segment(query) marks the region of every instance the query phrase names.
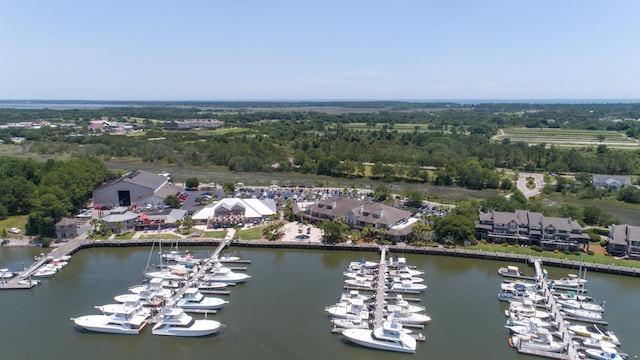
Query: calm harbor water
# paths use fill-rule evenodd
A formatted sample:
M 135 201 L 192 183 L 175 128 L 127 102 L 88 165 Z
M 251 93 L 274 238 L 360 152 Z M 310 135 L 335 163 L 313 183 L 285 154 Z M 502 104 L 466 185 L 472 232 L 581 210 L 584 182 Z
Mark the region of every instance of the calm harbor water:
M 236 359 L 410 359 L 535 359 L 518 353 L 507 346 L 508 331 L 503 327 L 506 319 L 503 314 L 505 307 L 496 297 L 501 279 L 496 269 L 507 264 L 502 262 L 431 256 L 406 255 L 408 262 L 426 271 L 425 279 L 429 289 L 420 297 L 433 319 L 422 331 L 427 338 L 427 342 L 419 342 L 416 356 L 392 353 L 357 347 L 341 340 L 341 336 L 329 333 L 330 325 L 323 308 L 332 305 L 342 290 L 342 273 L 349 262 L 362 258 L 377 260 L 378 255 L 373 253 L 231 248 L 224 251 L 252 261 L 247 270 L 252 277 L 248 283 L 231 288 L 230 302 L 217 314 L 209 316 L 226 324 L 219 335 L 202 338 L 178 338 L 153 336 L 148 328 L 139 336 L 96 334 L 76 330 L 69 318 L 98 312 L 93 306 L 113 302 L 113 296 L 126 292 L 128 287 L 140 283 L 150 252 L 148 248 L 85 249 L 74 255 L 69 265 L 60 273 L 31 290 L 0 292 L 0 340 L 2 359 L 112 359 L 116 358 L 169 359 L 203 358 Z M 588 287 L 590 295 L 601 301 L 606 300 L 605 318 L 623 342 L 622 350 L 632 355 L 640 354 L 640 344 L 635 342 L 640 334 L 640 301 L 640 279 L 590 273 Z M 41 249 L 29 248 L 1 248 L 0 253 L 0 266 L 19 271 L 24 263 L 29 264 Z M 566 276 L 568 269 L 547 268 L 551 278 Z M 205 256 L 214 248 L 191 248 L 193 253 Z M 533 269 L 520 264 L 522 270 L 532 273 Z M 150 261 L 157 262 L 154 255 Z

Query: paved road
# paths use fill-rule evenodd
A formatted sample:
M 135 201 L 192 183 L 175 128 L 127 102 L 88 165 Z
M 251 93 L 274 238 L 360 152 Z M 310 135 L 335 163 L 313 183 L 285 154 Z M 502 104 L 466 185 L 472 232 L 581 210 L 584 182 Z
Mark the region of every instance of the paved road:
M 542 189 L 545 185 L 543 180 L 545 176 L 541 173 L 520 173 L 517 182 L 517 188 L 523 193 L 526 198 L 532 197 L 541 193 Z M 528 177 L 533 177 L 534 179 L 535 188 L 531 189 L 527 188 L 526 184 Z

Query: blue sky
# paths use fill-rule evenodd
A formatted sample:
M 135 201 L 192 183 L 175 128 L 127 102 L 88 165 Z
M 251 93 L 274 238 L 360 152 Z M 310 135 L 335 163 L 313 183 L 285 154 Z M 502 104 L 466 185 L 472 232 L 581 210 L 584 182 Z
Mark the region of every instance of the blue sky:
M 425 100 L 458 99 L 640 99 L 640 1 L 548 0 L 524 1 L 512 0 L 332 1 L 229 0 L 225 1 L 136 1 L 0 0 L 0 99 L 169 100 L 263 100 L 404 99 Z

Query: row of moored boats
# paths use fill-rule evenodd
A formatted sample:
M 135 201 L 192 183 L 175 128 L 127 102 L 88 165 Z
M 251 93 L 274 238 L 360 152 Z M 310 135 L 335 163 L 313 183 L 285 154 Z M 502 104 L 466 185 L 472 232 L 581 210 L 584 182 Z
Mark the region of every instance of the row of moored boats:
M 425 307 L 411 304 L 403 294 L 420 294 L 426 290 L 427 286 L 423 284 L 424 279 L 419 277 L 425 273 L 407 265 L 404 258 L 394 257 L 381 263 L 363 260 L 350 263 L 344 274 L 344 287 L 348 290 L 340 295 L 336 304 L 324 308 L 331 320 L 333 327 L 332 331 L 341 334 L 351 342 L 367 347 L 384 350 L 409 353 L 415 353 L 416 347 L 416 340 L 424 340 L 422 334 L 414 334 L 408 327 L 421 327 L 430 321 L 431 317 L 424 313 Z M 380 312 L 383 320 L 376 324 L 375 318 L 376 312 Z M 384 283 L 379 285 L 379 279 L 383 279 Z
M 549 357 L 557 358 L 556 354 L 566 354 L 570 345 L 576 348 L 580 357 L 602 360 L 607 359 L 612 360 L 627 359 L 628 355 L 620 351 L 620 343 L 616 335 L 606 327 L 603 317 L 605 309 L 603 304 L 599 304 L 586 294 L 586 279 L 573 274 L 558 280 L 546 280 L 546 272 L 542 271 L 549 292 L 545 292 L 540 279 L 525 276 L 515 265 L 498 269 L 505 278 L 497 299 L 510 303 L 504 314 L 509 318 L 504 326 L 510 330 L 509 344 L 522 352 L 534 352 L 539 355 L 549 353 Z M 545 297 L 545 293 L 552 294 L 555 305 L 559 310 L 560 318 L 556 318 L 550 306 L 551 301 Z M 568 331 L 570 339 L 565 339 L 560 329 L 560 321 Z
M 128 293 L 114 296 L 115 303 L 108 304 L 94 307 L 101 313 L 72 318 L 76 327 L 93 332 L 127 334 L 139 334 L 147 324 L 153 323 L 152 334 L 159 335 L 192 337 L 216 334 L 222 326 L 219 321 L 208 319 L 197 319 L 187 313 L 196 313 L 213 314 L 220 310 L 228 301 L 215 297 L 206 296 L 202 293 L 215 293 L 226 294 L 225 288 L 245 282 L 251 277 L 247 274 L 235 272 L 222 262 L 240 260 L 235 257 L 214 258 L 203 260 L 198 260 L 187 254 L 178 256 L 174 253 L 174 257 L 164 254 L 162 258 L 170 264 L 159 270 L 145 273 L 145 283 L 130 287 Z

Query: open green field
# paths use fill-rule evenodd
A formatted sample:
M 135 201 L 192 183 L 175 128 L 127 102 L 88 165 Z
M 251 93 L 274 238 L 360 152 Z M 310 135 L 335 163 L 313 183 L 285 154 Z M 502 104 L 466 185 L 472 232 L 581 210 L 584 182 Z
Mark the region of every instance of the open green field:
M 375 124 L 361 123 L 349 123 L 344 125 L 345 128 L 353 130 L 358 130 L 371 131 L 382 130 L 386 126 L 388 130 L 396 130 L 399 132 L 412 132 L 416 131 L 420 132 L 433 131 L 427 128 L 432 124 L 395 124 L 379 123 Z
M 562 129 L 536 128 L 509 128 L 507 129 L 501 129 L 500 132 L 494 139 L 500 141 L 507 138 L 514 142 L 525 142 L 529 144 L 537 144 L 541 143 L 552 144 L 558 146 L 566 146 L 577 147 L 606 145 L 609 147 L 635 149 L 639 146 L 638 142 L 634 139 L 626 137 L 623 133 L 612 131 L 584 130 Z
M 19 228 L 24 234 L 25 230 L 25 225 L 27 221 L 27 215 L 20 215 L 16 216 L 12 216 L 6 219 L 2 220 L 0 220 L 0 229 L 5 229 L 7 230 L 13 227 Z

